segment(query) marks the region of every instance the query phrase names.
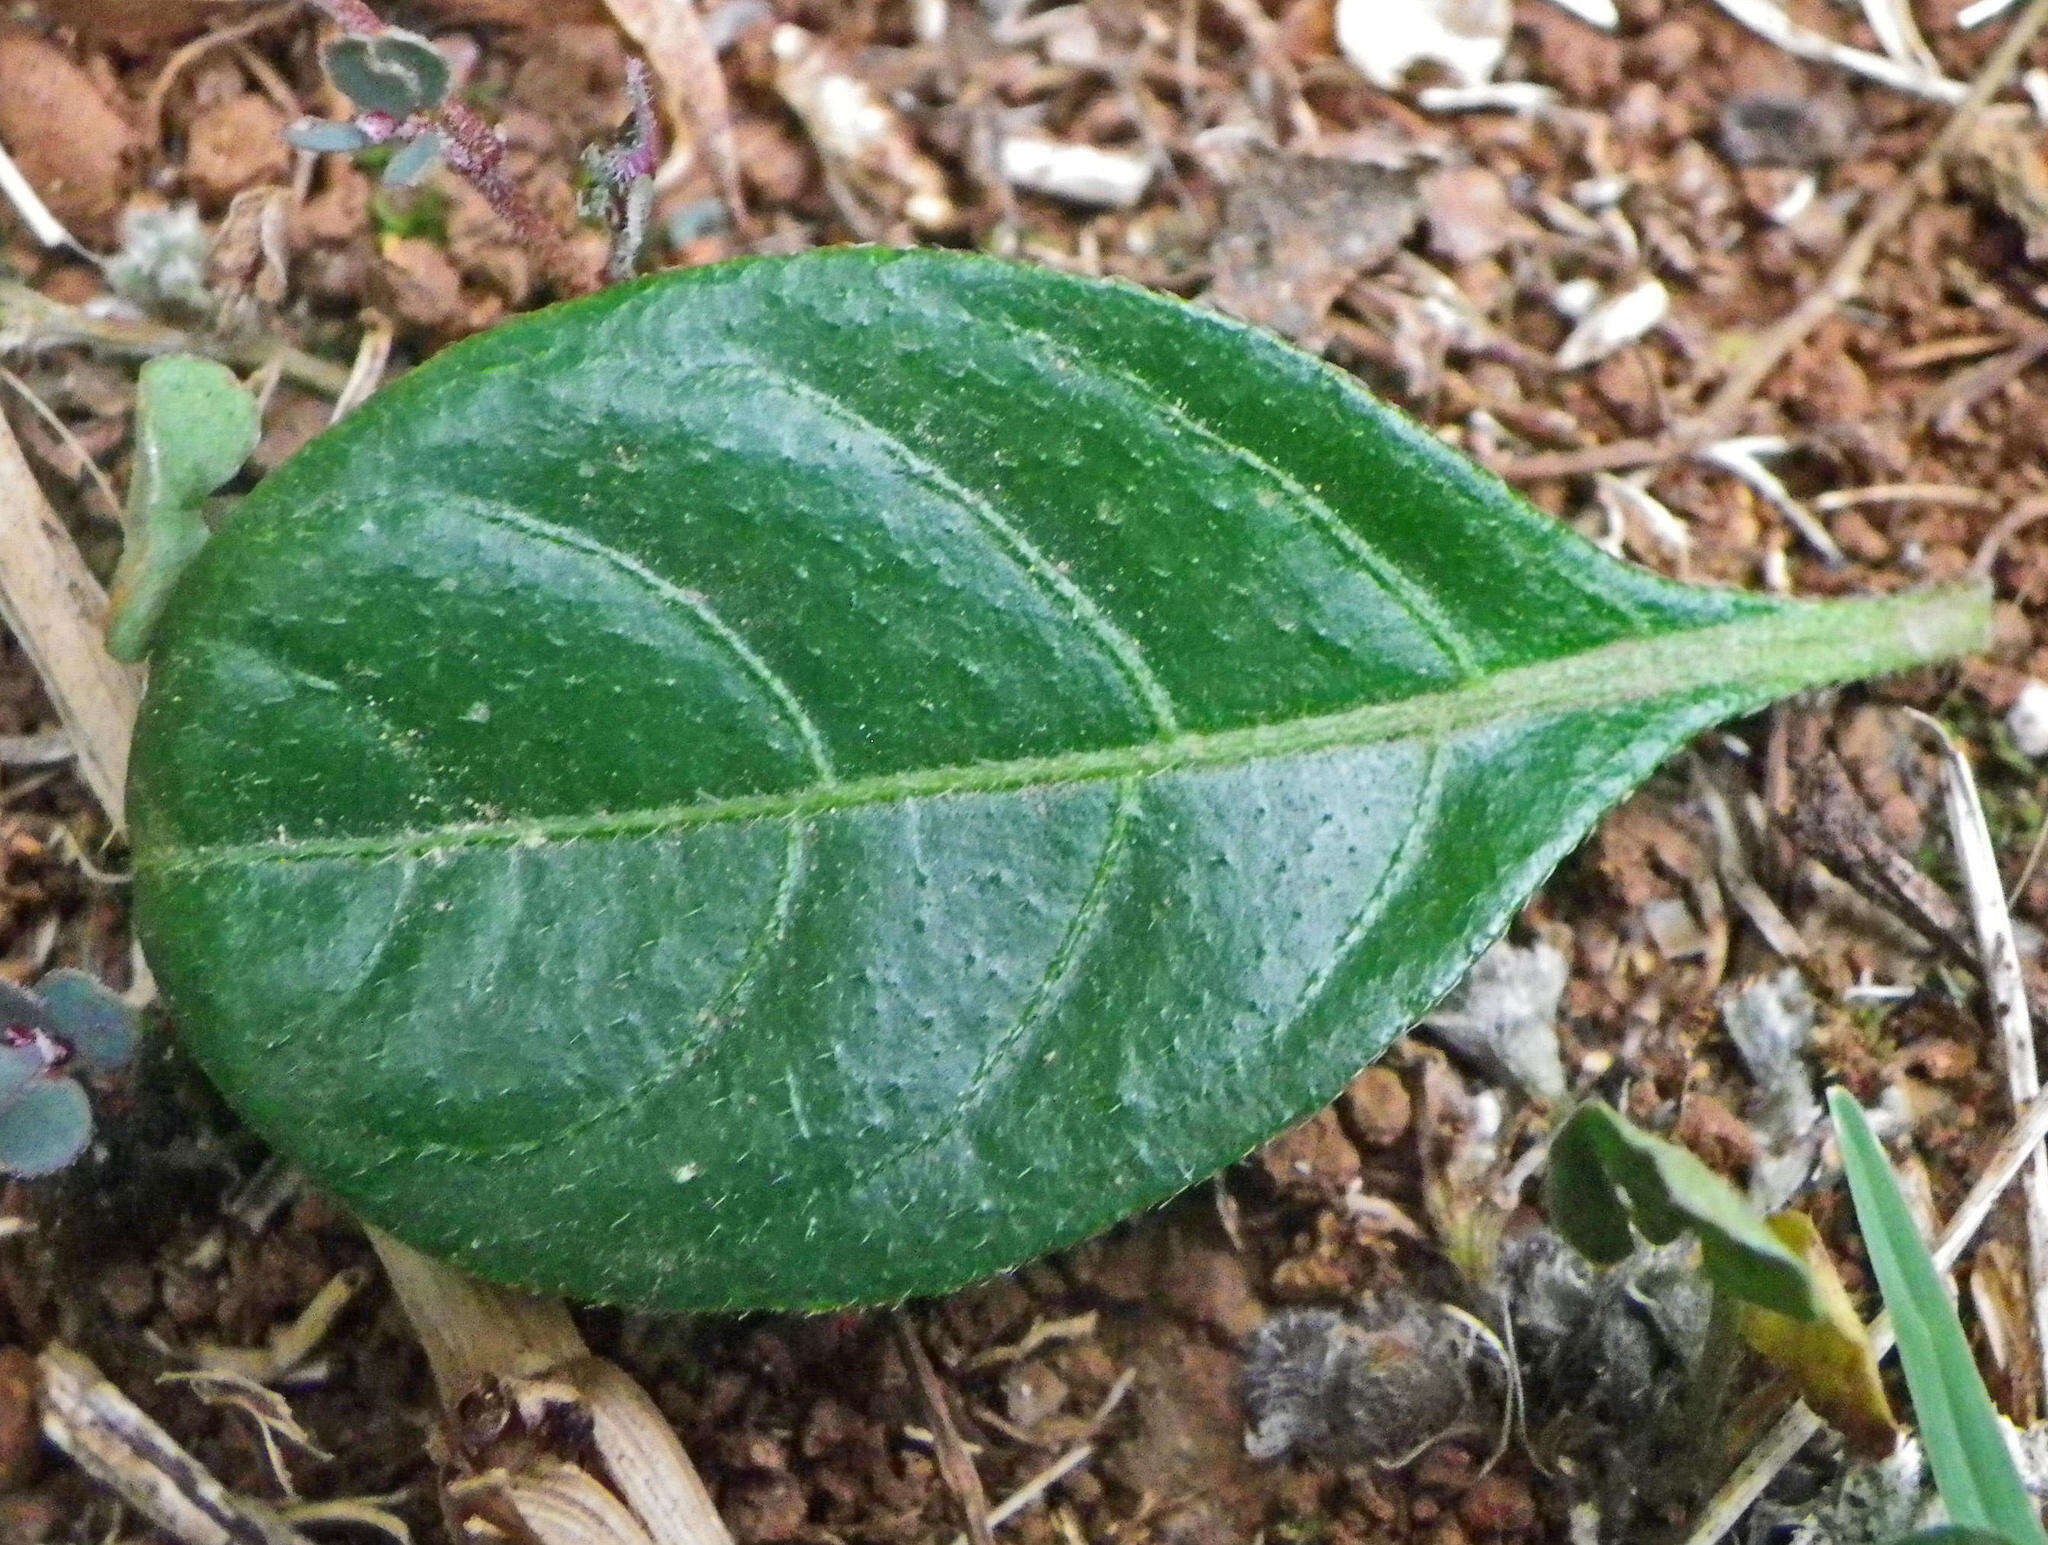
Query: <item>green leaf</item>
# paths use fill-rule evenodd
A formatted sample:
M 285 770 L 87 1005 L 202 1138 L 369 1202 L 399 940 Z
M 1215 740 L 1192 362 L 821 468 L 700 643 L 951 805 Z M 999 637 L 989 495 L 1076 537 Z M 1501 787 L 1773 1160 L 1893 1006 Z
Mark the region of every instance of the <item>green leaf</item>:
M 1574 1111 L 1554 1140 L 1547 1186 L 1551 1220 L 1562 1236 L 1594 1261 L 1610 1265 L 1631 1253 L 1630 1218 L 1650 1242 L 1665 1245 L 1691 1229 L 1700 1238 L 1704 1270 L 1715 1287 L 1737 1298 L 1804 1322 L 1820 1319 L 1825 1307 L 1804 1259 L 1733 1187 L 1686 1148 L 1645 1132 L 1602 1101 L 1591 1100 Z
M 1610 561 L 1321 363 L 1241 326 L 1144 292 L 952 253 L 839 251 L 672 273 L 519 320 L 435 357 L 311 444 L 242 504 L 172 598 L 136 743 L 131 798 L 139 928 L 190 1046 L 253 1123 L 381 1225 L 499 1279 L 650 1306 L 823 1305 L 945 1289 L 1085 1235 L 1218 1169 L 1326 1100 L 1449 987 L 1596 816 L 1694 731 L 1806 685 L 1978 648 L 1989 611 L 1981 590 L 1813 606 L 1678 586 Z
M 1893 1322 L 1900 1357 L 1923 1444 L 1942 1501 L 1952 1524 L 1997 1535 L 2014 1545 L 2038 1545 L 2045 1539 L 2039 1516 L 2006 1447 L 1997 1413 L 1934 1263 L 1913 1222 L 1889 1164 L 1858 1104 L 1845 1090 L 1830 1089 L 1829 1102 L 1858 1221 L 1873 1270 Z
M 1583 1106 L 1557 1130 L 1547 1157 L 1544 1179 L 1545 1212 L 1554 1230 L 1592 1263 L 1608 1266 L 1619 1264 L 1634 1252 L 1637 1242 L 1625 1199 L 1607 1173 L 1602 1144 L 1593 1131 L 1598 1118 L 1586 1114 L 1599 1106 Z
M 425 37 L 403 29 L 389 28 L 373 36 L 344 36 L 331 41 L 322 52 L 323 63 L 332 82 L 361 110 L 387 113 L 398 120 L 439 107 L 446 97 L 453 79 L 447 58 Z
M 148 651 L 151 634 L 171 591 L 211 534 L 202 514 L 205 499 L 235 475 L 260 438 L 260 415 L 254 398 L 224 365 L 191 356 L 170 356 L 149 361 L 141 370 L 136 413 L 136 453 L 129 495 L 124 546 L 111 591 L 107 635 L 109 652 L 118 660 L 139 661 Z
M 1982 1528 L 1967 1528 L 1952 1524 L 1945 1524 L 1919 1530 L 1898 1540 L 1894 1545 L 2026 1545 L 2025 1540 L 2014 1540 Z

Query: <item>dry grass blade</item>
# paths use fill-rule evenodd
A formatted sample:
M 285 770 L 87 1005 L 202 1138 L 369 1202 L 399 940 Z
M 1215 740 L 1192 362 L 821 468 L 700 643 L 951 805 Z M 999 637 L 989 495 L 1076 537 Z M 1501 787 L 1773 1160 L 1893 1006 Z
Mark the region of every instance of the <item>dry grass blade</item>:
M 115 663 L 106 653 L 100 629 L 107 598 L 39 489 L 4 418 L 0 418 L 0 615 L 26 651 L 70 733 L 81 774 L 115 826 L 123 823 L 127 756 L 142 680 L 139 671 Z
M 684 1450 L 650 1398 L 618 1368 L 592 1356 L 559 1299 L 518 1293 L 474 1280 L 371 1227 L 368 1235 L 427 1354 L 444 1409 L 453 1419 L 459 1401 L 478 1389 L 554 1379 L 580 1395 L 590 1415 L 593 1441 L 632 1528 L 613 1535 L 564 1535 L 587 1545 L 731 1545 L 730 1539 Z M 571 1488 L 550 1470 L 544 1477 L 525 1470 L 506 1478 L 512 1507 L 575 1520 L 588 1529 L 610 1513 L 589 1510 L 587 1490 Z
M 902 1350 L 930 1410 L 935 1436 L 935 1451 L 941 1475 L 963 1510 L 971 1545 L 992 1545 L 990 1512 L 985 1489 L 958 1430 L 943 1388 L 913 1323 L 901 1311 L 893 1316 L 893 1325 Z
M 507 1480 L 506 1494 L 517 1517 L 539 1545 L 659 1545 L 634 1516 L 632 1510 L 582 1469 L 562 1462 L 545 1461 Z
M 51 1344 L 38 1357 L 43 1435 L 98 1481 L 112 1489 L 156 1525 L 187 1545 L 309 1545 L 308 1541 L 260 1503 L 233 1494 L 103 1376 L 90 1361 L 60 1344 Z
M 729 1545 L 729 1537 L 710 1496 L 670 1426 L 646 1392 L 613 1363 L 590 1356 L 564 1368 L 561 1375 L 582 1393 L 592 1419 L 592 1440 L 610 1480 L 657 1542 L 673 1545 Z

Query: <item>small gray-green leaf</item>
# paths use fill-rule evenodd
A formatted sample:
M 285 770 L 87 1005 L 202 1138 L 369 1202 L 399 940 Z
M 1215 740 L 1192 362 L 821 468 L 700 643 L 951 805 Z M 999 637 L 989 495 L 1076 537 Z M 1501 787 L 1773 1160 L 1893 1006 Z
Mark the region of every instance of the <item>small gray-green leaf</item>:
M 374 36 L 344 36 L 327 44 L 322 60 L 335 86 L 361 110 L 385 112 L 400 120 L 438 107 L 447 97 L 452 77 L 447 59 L 427 38 L 403 29 L 389 28 Z
M 1144 292 L 952 253 L 854 250 L 675 272 L 547 311 L 446 351 L 380 393 L 256 489 L 198 561 L 167 610 L 131 765 L 139 930 L 186 1042 L 255 1125 L 381 1224 L 497 1278 L 652 1306 L 822 1305 L 940 1290 L 1080 1237 L 1217 1169 L 1326 1100 L 1443 993 L 1603 810 L 1695 731 L 1799 687 L 1977 648 L 1988 630 L 1982 590 L 1814 605 L 1679 586 L 1611 561 L 1320 362 L 1237 324 Z
M 72 1047 L 82 1065 L 92 1072 L 106 1072 L 124 1065 L 132 1057 L 139 1034 L 139 1015 L 126 1001 L 88 973 L 67 968 L 49 973 L 38 982 L 38 992 L 48 1011 L 53 1032 Z
M 43 1078 L 33 1081 L 8 1104 L 0 1108 L 0 1170 L 27 1180 L 55 1173 L 75 1161 L 84 1152 L 91 1135 L 90 1108 L 84 1090 L 72 1078 Z
M 442 136 L 436 131 L 427 131 L 403 145 L 386 165 L 381 180 L 387 186 L 400 187 L 412 185 L 428 174 L 439 160 L 443 145 Z
M 203 517 L 204 500 L 236 474 L 260 438 L 260 414 L 254 398 L 224 365 L 191 356 L 170 356 L 149 361 L 141 371 L 135 426 L 136 449 L 123 550 L 111 591 L 107 631 L 109 652 L 117 659 L 135 661 L 146 655 L 152 630 L 175 584 L 211 535 Z
M 0 1040 L 0 1107 L 22 1095 L 33 1081 L 47 1073 L 52 1064 L 52 1056 L 45 1051 L 45 1044 L 34 1040 Z
M 295 148 L 317 153 L 354 153 L 367 148 L 375 142 L 368 133 L 353 123 L 307 119 L 288 125 L 284 136 Z

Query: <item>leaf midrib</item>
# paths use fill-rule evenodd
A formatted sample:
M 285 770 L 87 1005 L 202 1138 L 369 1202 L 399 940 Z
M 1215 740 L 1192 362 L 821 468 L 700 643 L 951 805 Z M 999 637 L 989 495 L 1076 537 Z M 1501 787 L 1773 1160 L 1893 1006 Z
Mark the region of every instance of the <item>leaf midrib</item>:
M 796 818 L 946 795 L 990 794 L 1261 761 L 1419 737 L 1437 738 L 1488 724 L 1561 711 L 1595 710 L 1707 690 L 1761 702 L 1803 687 L 1906 668 L 1977 648 L 1988 628 L 1989 592 L 1974 586 L 1908 595 L 1792 605 L 1754 617 L 1652 637 L 1627 639 L 1569 656 L 1513 668 L 1438 691 L 1322 715 L 1052 755 L 897 771 L 761 794 L 736 795 L 627 811 L 460 823 L 361 837 L 278 838 L 238 844 L 152 845 L 144 859 L 157 873 L 265 862 L 418 857 L 455 848 L 539 846 L 612 837 L 649 836 L 713 825 Z

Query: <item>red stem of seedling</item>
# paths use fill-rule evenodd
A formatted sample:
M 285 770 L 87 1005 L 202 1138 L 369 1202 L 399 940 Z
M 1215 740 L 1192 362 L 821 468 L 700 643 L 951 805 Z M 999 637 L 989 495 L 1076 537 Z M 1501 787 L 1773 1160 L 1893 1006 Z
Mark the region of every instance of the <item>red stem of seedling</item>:
M 382 33 L 386 25 L 364 0 L 311 0 L 314 5 L 352 35 L 372 38 Z

